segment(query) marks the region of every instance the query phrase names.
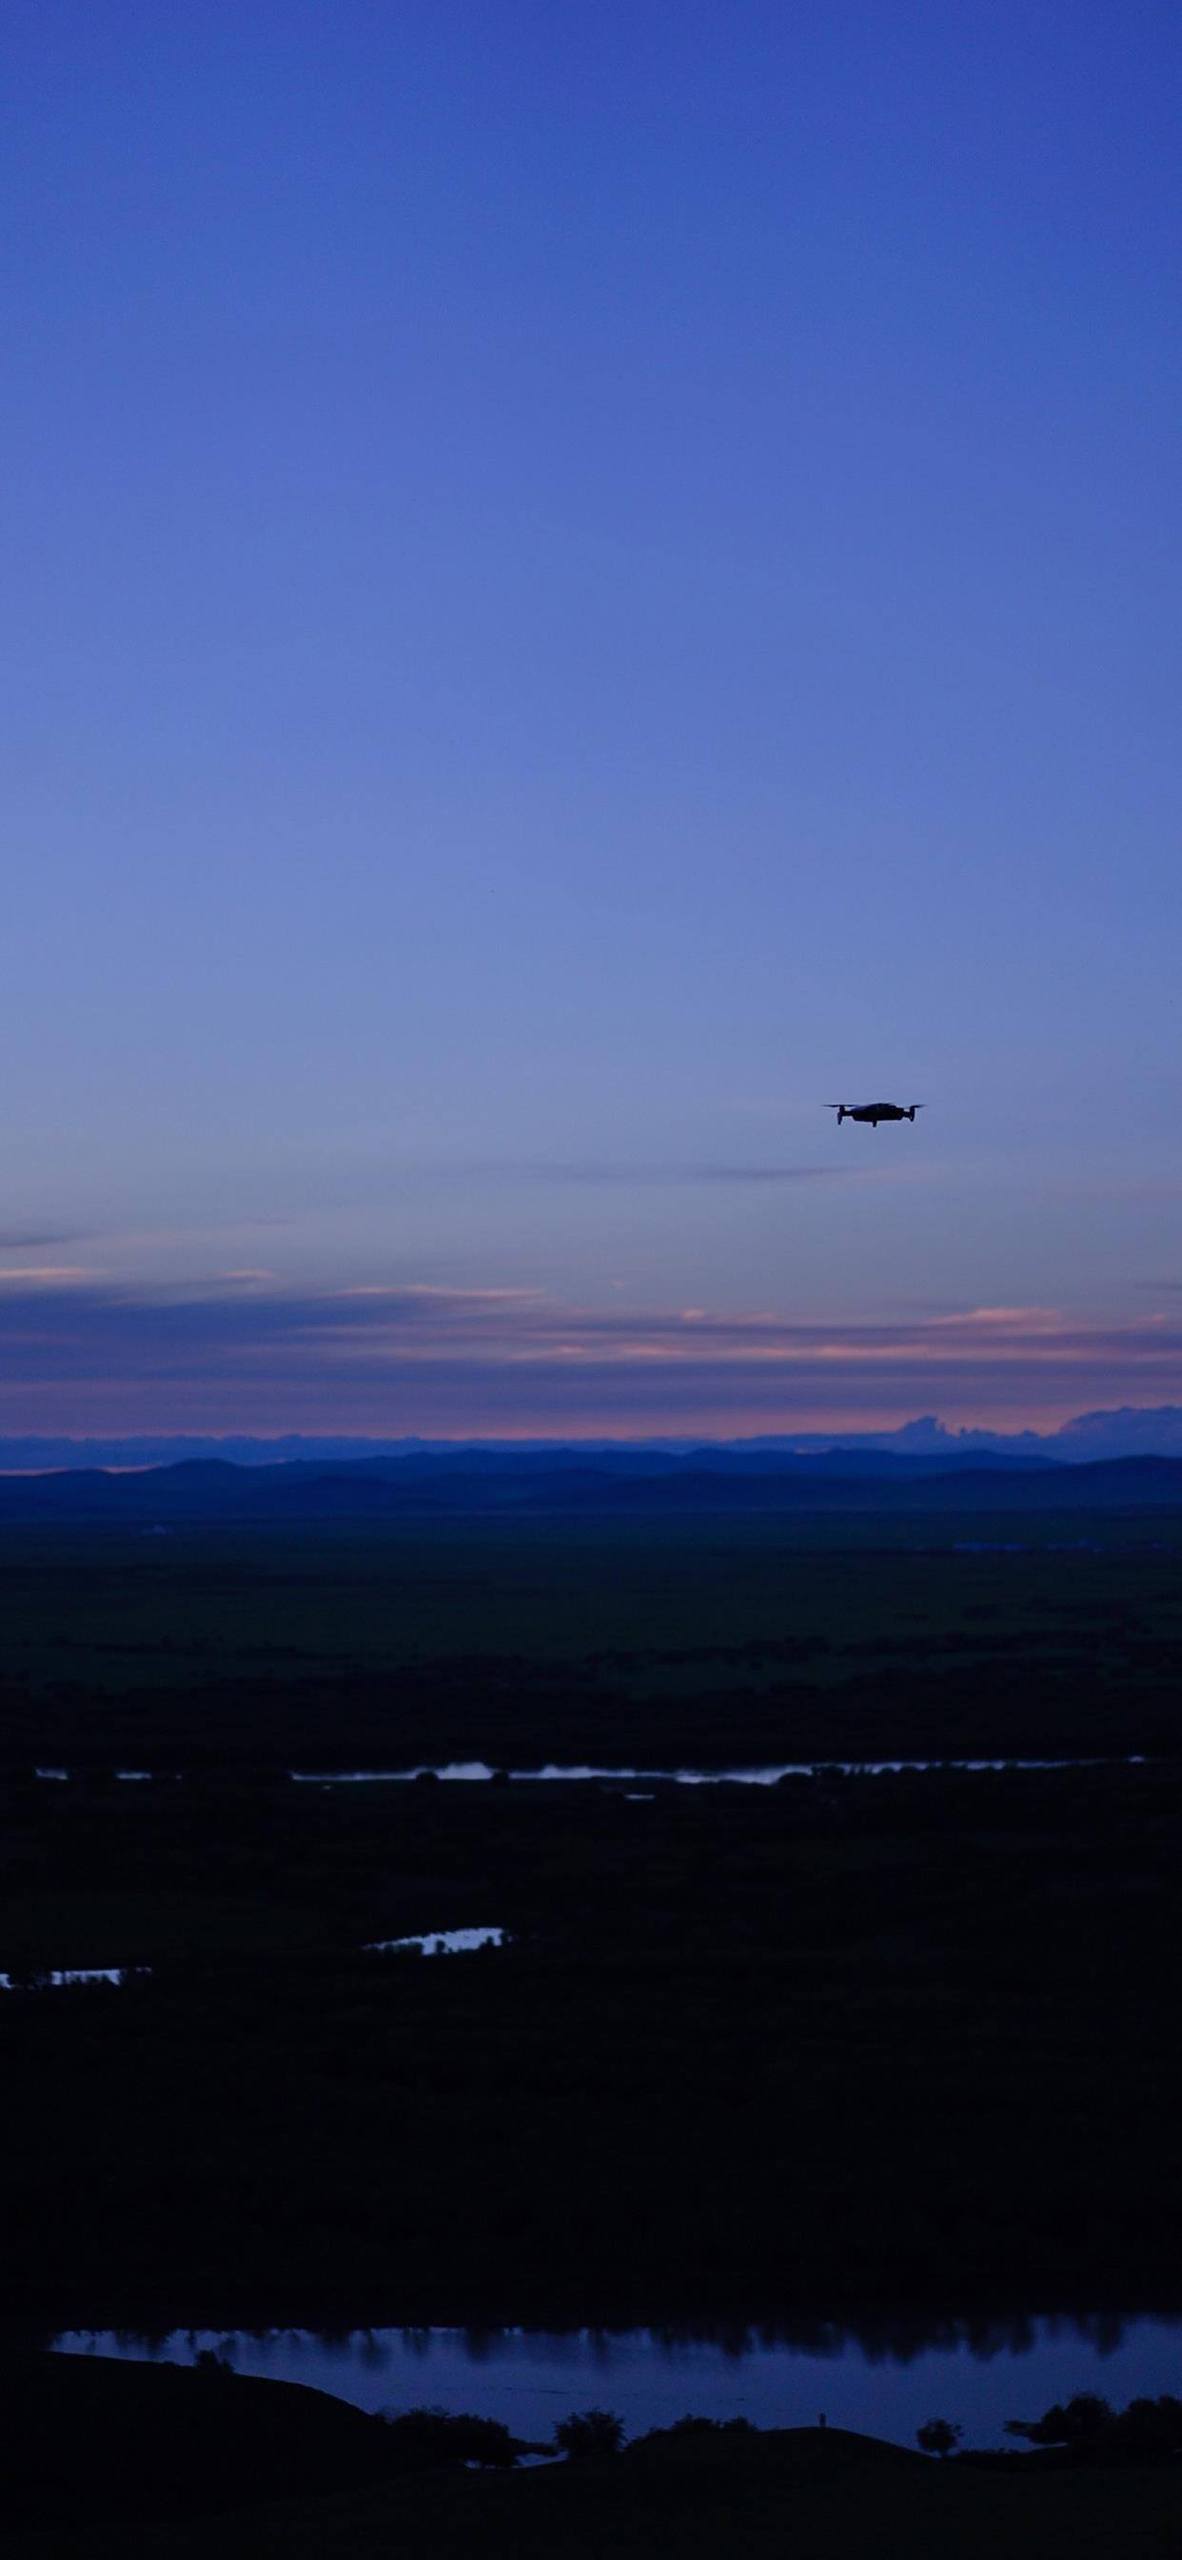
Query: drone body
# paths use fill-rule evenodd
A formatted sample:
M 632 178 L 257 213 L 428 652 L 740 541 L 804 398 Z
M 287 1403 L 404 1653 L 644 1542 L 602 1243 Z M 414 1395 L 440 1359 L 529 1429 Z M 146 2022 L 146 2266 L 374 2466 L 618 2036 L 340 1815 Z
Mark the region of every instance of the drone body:
M 836 1103 L 826 1106 L 837 1111 L 839 1126 L 845 1117 L 877 1128 L 880 1121 L 900 1121 L 906 1119 L 914 1122 L 918 1109 L 925 1107 L 918 1102 L 904 1107 L 886 1101 L 854 1105 Z

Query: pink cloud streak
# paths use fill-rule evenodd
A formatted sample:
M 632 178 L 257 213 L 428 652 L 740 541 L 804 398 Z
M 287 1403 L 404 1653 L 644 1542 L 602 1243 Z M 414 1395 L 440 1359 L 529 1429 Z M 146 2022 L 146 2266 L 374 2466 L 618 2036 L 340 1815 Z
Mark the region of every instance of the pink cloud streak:
M 0 1296 L 0 1429 L 313 1428 L 438 1434 L 633 1433 L 880 1427 L 938 1405 L 953 1423 L 1054 1424 L 1085 1404 L 1178 1399 L 1182 1393 L 1182 1320 L 1156 1312 L 1134 1319 L 1087 1318 L 1046 1307 L 983 1307 L 877 1321 L 838 1321 L 781 1314 L 568 1306 L 532 1289 L 367 1284 L 305 1293 L 268 1285 L 262 1273 L 211 1286 L 152 1291 L 49 1270 L 10 1277 Z

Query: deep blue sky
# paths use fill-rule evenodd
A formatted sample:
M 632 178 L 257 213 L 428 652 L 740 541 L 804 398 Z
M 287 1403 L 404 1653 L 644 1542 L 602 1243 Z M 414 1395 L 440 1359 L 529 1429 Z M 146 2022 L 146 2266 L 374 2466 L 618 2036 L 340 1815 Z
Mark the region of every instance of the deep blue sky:
M 1182 19 L 1156 0 L 583 0 L 201 0 L 9 0 L 0 37 L 6 291 L 3 1062 L 0 1428 L 726 1429 L 905 1417 L 1042 1422 L 1090 1403 L 1182 1400 L 1179 982 L 1179 293 Z M 836 1129 L 822 1104 L 879 1093 L 930 1104 L 914 1130 Z

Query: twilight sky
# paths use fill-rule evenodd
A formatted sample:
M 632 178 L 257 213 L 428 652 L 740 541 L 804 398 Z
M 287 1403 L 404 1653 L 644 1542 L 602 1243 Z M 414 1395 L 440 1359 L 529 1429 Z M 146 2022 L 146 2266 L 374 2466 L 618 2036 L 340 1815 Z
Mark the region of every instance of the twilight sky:
M 1090 1405 L 1182 1401 L 1179 476 L 1182 19 L 1168 0 L 314 0 L 9 0 L 0 29 L 6 326 L 0 1197 L 0 1430 L 732 1431 L 887 1424 L 932 1409 L 952 1423 L 1048 1424 Z M 928 1102 L 915 1127 L 837 1130 L 823 1103 L 881 1095 Z

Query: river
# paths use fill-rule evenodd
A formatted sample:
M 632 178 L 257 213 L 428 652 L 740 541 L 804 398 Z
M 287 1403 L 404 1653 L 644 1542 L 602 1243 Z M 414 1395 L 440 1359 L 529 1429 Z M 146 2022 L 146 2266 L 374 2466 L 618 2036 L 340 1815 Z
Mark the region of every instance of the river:
M 870 2320 L 854 2326 L 802 2321 L 774 2330 L 536 2330 L 385 2327 L 324 2335 L 305 2330 L 244 2331 L 180 2330 L 147 2338 L 122 2331 L 66 2331 L 53 2341 L 59 2351 L 190 2362 L 202 2349 L 223 2353 L 237 2372 L 314 2385 L 371 2411 L 430 2406 L 500 2418 L 522 2435 L 542 2442 L 566 2413 L 594 2405 L 615 2410 L 630 2436 L 690 2413 L 724 2419 L 741 2416 L 765 2427 L 831 2423 L 911 2443 L 916 2427 L 935 2414 L 962 2424 L 966 2445 L 1003 2445 L 1007 2418 L 1030 2418 L 1079 2391 L 1097 2391 L 1118 2408 L 1137 2396 L 1182 2390 L 1182 2320 L 1148 2316 L 1076 2318 L 1019 2316 L 989 2319 Z
M 547 1763 L 534 1768 L 498 1769 L 486 1761 L 468 1761 L 400 1768 L 293 1770 L 288 1773 L 295 1784 L 319 1786 L 407 1783 L 422 1779 L 464 1783 L 489 1782 L 495 1777 L 514 1783 L 574 1783 L 590 1781 L 695 1786 L 726 1783 L 770 1787 L 787 1778 L 823 1778 L 827 1776 L 882 1776 L 924 1772 L 992 1773 L 1142 1766 L 1143 1754 L 1118 1758 L 1020 1758 L 833 1760 L 710 1768 L 683 1766 L 656 1768 Z M 118 1777 L 141 1777 L 144 1773 L 119 1771 Z M 66 1772 L 38 1771 L 41 1776 L 66 1776 Z

